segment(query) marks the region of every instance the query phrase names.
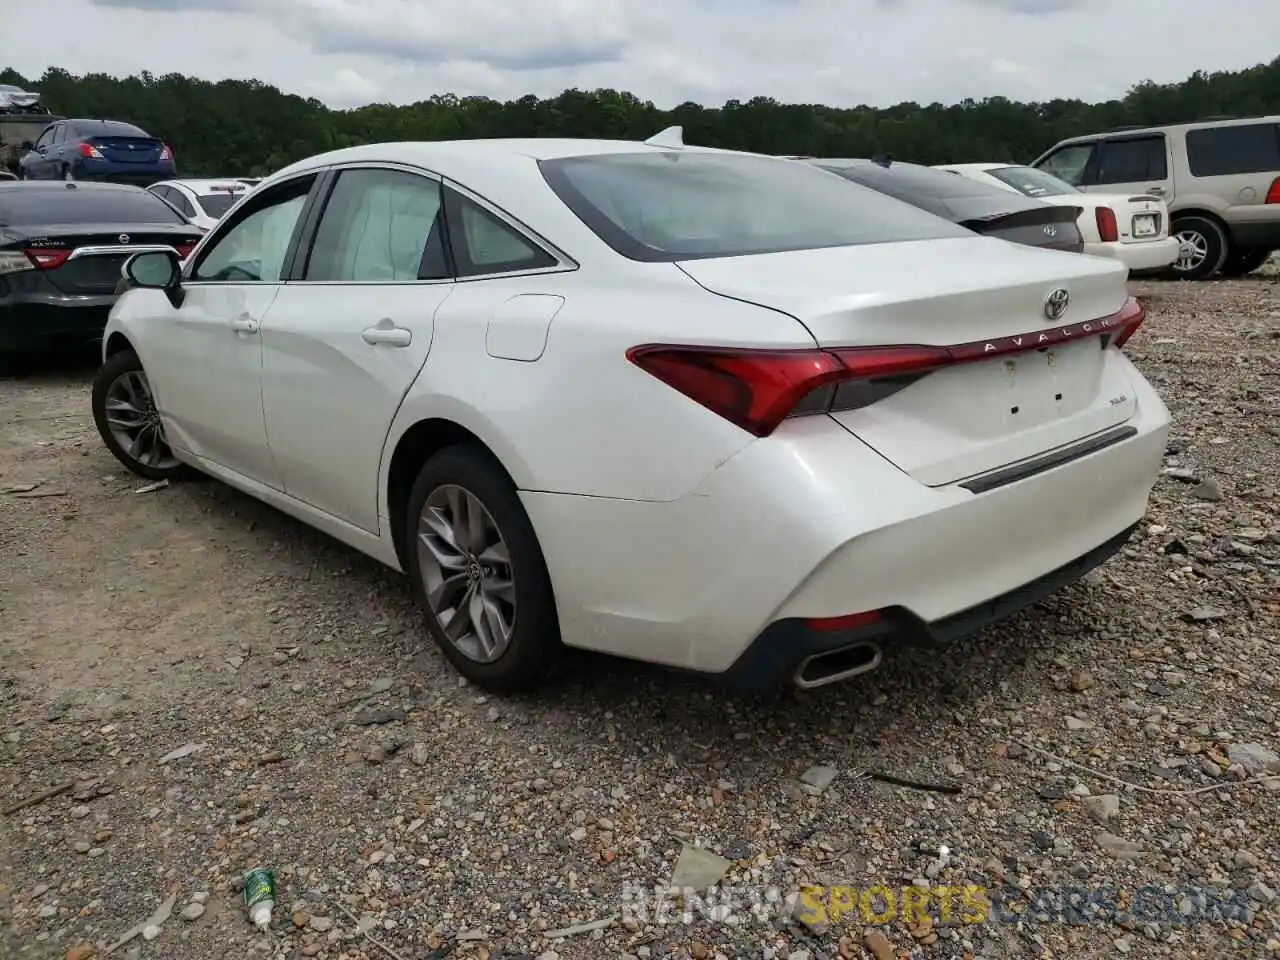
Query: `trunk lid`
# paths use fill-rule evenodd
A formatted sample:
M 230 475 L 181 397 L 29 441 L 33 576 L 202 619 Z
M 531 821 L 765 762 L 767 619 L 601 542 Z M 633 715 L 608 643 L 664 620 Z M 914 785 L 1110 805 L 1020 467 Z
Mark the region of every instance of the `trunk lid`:
M 992 213 L 979 212 L 971 213 L 966 210 L 963 201 L 952 201 L 950 205 L 955 208 L 961 225 L 982 235 L 1022 244 L 1079 253 L 1083 250 L 1083 240 L 1076 222 L 1083 208 L 1076 206 L 1058 206 L 1039 204 L 1035 207 L 1013 211 Z
M 1090 194 L 1098 204 L 1110 207 L 1116 215 L 1120 243 L 1141 243 L 1168 238 L 1169 222 L 1167 203 L 1157 196 L 1145 194 Z
M 1099 336 L 1063 337 L 1063 328 L 1115 314 L 1127 301 L 1126 270 L 1115 262 L 977 238 L 874 245 L 680 262 L 680 268 L 711 293 L 779 310 L 803 322 L 820 346 L 1002 344 L 1004 339 L 1044 333 L 1047 346 L 1023 353 L 939 369 L 869 407 L 830 414 L 831 418 L 911 476 L 929 486 L 950 484 L 1014 463 L 1126 422 L 1137 410 L 1126 364 L 1118 351 L 1101 349 Z M 1055 290 L 1066 289 L 1070 299 L 1064 313 L 1054 321 L 1047 317 L 1046 298 Z
M 29 251 L 58 257 L 62 261 L 44 272 L 53 286 L 70 295 L 99 296 L 112 293 L 121 277 L 121 270 L 128 257 L 140 249 L 162 246 L 173 247 L 184 256 L 203 236 L 198 228 L 185 224 L 142 224 L 76 225 L 42 227 L 39 234 L 28 239 L 24 247 Z
M 97 149 L 106 160 L 119 163 L 142 163 L 155 164 L 159 159 L 164 145 L 158 138 L 122 136 L 93 136 L 85 142 Z

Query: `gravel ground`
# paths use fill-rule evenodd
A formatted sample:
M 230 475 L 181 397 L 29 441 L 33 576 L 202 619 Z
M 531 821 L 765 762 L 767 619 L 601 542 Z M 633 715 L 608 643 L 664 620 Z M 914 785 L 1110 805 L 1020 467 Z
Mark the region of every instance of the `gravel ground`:
M 833 690 L 754 701 L 638 666 L 585 658 L 541 696 L 502 701 L 461 684 L 425 639 L 403 582 L 366 559 L 213 481 L 141 493 L 101 446 L 88 416 L 88 368 L 0 383 L 0 788 L 6 805 L 67 784 L 65 792 L 0 817 L 0 953 L 9 958 L 104 956 L 127 957 L 515 958 L 728 958 L 1273 957 L 1280 953 L 1280 775 L 1280 663 L 1280 270 L 1242 280 L 1198 285 L 1137 284 L 1152 313 L 1130 350 L 1172 407 L 1176 429 L 1146 523 L 1123 553 L 1091 576 L 1003 626 L 936 656 L 895 653 L 878 674 Z M 768 903 L 751 915 L 752 890 L 932 885 L 931 917 L 883 922 L 880 895 L 840 915 Z M 253 930 L 235 893 L 238 877 L 258 864 L 278 871 L 279 898 L 270 935 Z M 691 900 L 688 917 L 654 885 L 703 886 L 722 877 L 734 924 Z M 868 771 L 962 788 L 958 796 L 859 778 Z M 984 889 L 942 916 L 939 886 Z M 967 923 L 980 896 L 992 901 L 987 923 Z M 1061 902 L 1064 888 L 1098 894 L 1082 906 Z

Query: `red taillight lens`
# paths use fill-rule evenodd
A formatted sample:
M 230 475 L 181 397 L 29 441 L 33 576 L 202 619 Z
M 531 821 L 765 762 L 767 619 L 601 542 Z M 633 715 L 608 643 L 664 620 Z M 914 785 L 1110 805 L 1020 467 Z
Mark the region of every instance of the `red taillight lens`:
M 175 247 L 180 258 L 184 260 L 190 255 L 196 244 L 191 242 L 178 244 Z
M 1125 344 L 1140 327 L 1145 320 L 1145 308 L 1136 298 L 1130 297 L 1121 311 L 1116 314 L 1115 318 L 1120 329 L 1111 335 L 1110 343 L 1118 348 L 1122 348 Z M 1106 338 L 1103 345 L 1107 345 Z
M 1102 335 L 1102 345 L 1122 346 L 1142 323 L 1146 312 L 1132 296 L 1116 315 L 1018 335 L 947 346 L 914 345 L 785 350 L 742 349 L 653 344 L 634 347 L 627 352 L 628 360 L 703 406 L 758 437 L 769 436 L 786 417 L 860 409 L 888 397 L 936 369 L 1044 348 Z
M 162 144 L 162 150 L 159 159 L 162 161 L 173 161 L 173 153 L 170 147 L 166 144 Z
M 1102 242 L 1116 242 L 1119 238 L 1117 219 L 1113 210 L 1108 207 L 1098 207 L 1095 211 L 1095 221 Z
M 55 269 L 63 264 L 68 258 L 71 252 L 68 248 L 30 248 L 25 251 L 26 257 L 36 269 L 43 270 Z
M 78 150 L 81 156 L 85 158 L 98 159 L 102 159 L 103 155 L 93 146 L 87 143 L 79 143 Z
M 1266 195 L 1264 202 L 1266 204 L 1280 204 L 1280 178 L 1276 178 L 1271 184 Z

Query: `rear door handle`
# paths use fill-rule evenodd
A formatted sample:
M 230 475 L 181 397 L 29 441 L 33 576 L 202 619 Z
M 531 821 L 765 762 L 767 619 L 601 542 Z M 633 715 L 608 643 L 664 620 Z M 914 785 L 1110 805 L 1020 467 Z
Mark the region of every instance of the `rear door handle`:
M 1162 194 L 1165 192 L 1164 188 L 1160 186 L 1152 186 L 1148 187 L 1146 192 L 1157 195 Z
M 259 322 L 251 317 L 247 314 L 243 314 L 231 320 L 230 325 L 233 330 L 250 334 L 256 334 L 259 330 Z
M 361 334 L 362 340 L 371 345 L 385 345 L 397 347 L 408 347 L 412 341 L 412 330 L 396 326 L 390 318 L 385 318 L 376 325 L 365 329 Z

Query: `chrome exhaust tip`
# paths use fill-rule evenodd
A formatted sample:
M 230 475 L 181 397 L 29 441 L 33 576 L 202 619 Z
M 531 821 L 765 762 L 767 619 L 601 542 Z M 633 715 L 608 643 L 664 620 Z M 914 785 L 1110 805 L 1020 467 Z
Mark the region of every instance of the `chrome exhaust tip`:
M 794 675 L 794 682 L 800 689 L 810 689 L 836 683 L 877 669 L 881 665 L 882 651 L 879 645 L 871 642 L 860 642 L 843 648 L 811 656 L 802 661 Z

